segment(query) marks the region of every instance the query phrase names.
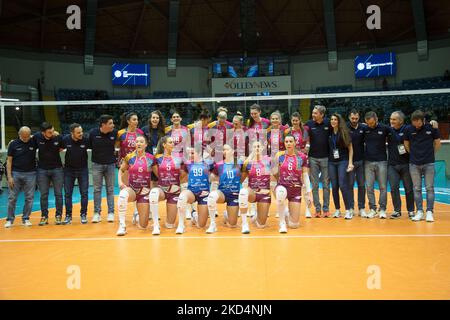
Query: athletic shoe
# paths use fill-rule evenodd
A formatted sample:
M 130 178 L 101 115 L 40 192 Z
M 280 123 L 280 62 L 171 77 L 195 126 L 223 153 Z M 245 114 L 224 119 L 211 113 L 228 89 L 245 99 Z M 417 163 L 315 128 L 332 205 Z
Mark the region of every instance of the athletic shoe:
M 114 213 L 109 213 L 107 216 L 107 222 L 111 223 L 114 222 Z
M 60 215 L 56 216 L 55 217 L 55 224 L 57 225 L 61 225 L 62 223 L 62 216 L 58 216 Z
M 382 219 L 386 219 L 387 217 L 385 210 L 380 210 L 379 214 L 379 218 Z
M 336 210 L 336 211 L 333 216 L 333 218 L 339 218 L 341 214 L 340 210 Z
M 153 228 L 152 235 L 160 235 L 160 228 L 159 224 L 154 224 Z
M 414 212 L 408 212 L 408 216 L 410 220 L 411 219 L 414 217 Z
M 279 226 L 279 232 L 282 233 L 287 233 L 287 227 L 285 222 L 284 221 L 280 223 Z
M 375 215 L 376 217 L 378 213 L 373 209 L 372 208 L 369 212 L 369 215 L 368 213 L 367 218 L 371 219 L 375 217 Z
M 312 218 L 312 216 L 310 210 L 307 208 L 305 212 L 305 218 Z
M 183 225 L 178 225 L 177 229 L 176 230 L 176 234 L 183 234 L 185 231 L 185 226 Z
M 13 226 L 13 222 L 12 222 L 8 220 L 8 222 L 7 220 L 4 226 L 6 228 L 11 228 Z
M 360 217 L 363 218 L 367 218 L 368 216 L 364 209 L 360 209 L 359 212 Z
M 242 223 L 242 230 L 241 230 L 243 234 L 249 234 L 250 232 L 248 223 Z
M 87 224 L 88 223 L 87 216 L 85 215 L 81 215 L 80 220 L 81 218 L 81 224 Z
M 135 225 L 139 222 L 139 215 L 137 211 L 136 210 L 133 214 L 132 220 L 132 224 Z
M 349 210 L 353 218 L 354 214 L 354 209 L 351 209 Z
M 325 218 L 329 218 L 330 216 L 330 212 L 328 211 L 324 211 L 323 216 Z
M 68 225 L 72 224 L 72 217 L 70 216 L 66 216 L 64 221 L 63 224 L 64 225 Z
M 39 225 L 40 226 L 48 225 L 48 217 L 44 217 L 46 216 L 42 217 L 41 218 Z
M 399 212 L 394 211 L 390 216 L 390 219 L 397 219 L 401 217 L 401 213 Z
M 416 215 L 411 219 L 412 221 L 417 222 L 423 220 L 424 216 L 424 215 L 423 211 L 419 210 L 420 211 L 417 211 Z
M 353 218 L 353 210 L 346 210 L 345 219 L 349 220 Z
M 124 224 L 119 224 L 119 226 L 118 230 L 116 234 L 118 236 L 125 236 L 123 235 L 127 234 L 126 227 Z
M 429 222 L 434 222 L 433 213 L 434 212 L 428 211 L 426 213 L 426 221 Z
M 215 224 L 210 224 L 209 228 L 207 229 L 206 233 L 211 234 L 216 232 L 217 230 L 216 224 L 214 223 Z
M 97 223 L 101 222 L 101 217 L 99 213 L 94 213 L 92 220 L 92 223 Z
M 321 212 L 320 211 L 316 211 L 315 215 L 313 216 L 316 218 L 321 218 Z
M 24 226 L 28 227 L 32 226 L 32 223 L 28 220 L 23 220 L 22 222 L 22 226 Z

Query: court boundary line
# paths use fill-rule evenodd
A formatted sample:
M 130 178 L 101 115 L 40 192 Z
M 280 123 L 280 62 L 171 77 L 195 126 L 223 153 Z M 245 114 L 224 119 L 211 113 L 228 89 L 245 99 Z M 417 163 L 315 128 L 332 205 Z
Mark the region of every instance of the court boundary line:
M 57 238 L 47 239 L 43 238 L 29 239 L 0 239 L 0 243 L 10 243 L 33 242 L 49 242 L 72 241 L 112 241 L 135 240 L 155 240 L 160 239 L 164 240 L 183 239 L 303 239 L 333 239 L 340 238 L 344 239 L 357 238 L 378 238 L 389 237 L 393 238 L 412 237 L 422 238 L 443 237 L 450 237 L 450 234 L 373 234 L 351 235 L 278 235 L 256 236 L 247 236 L 243 235 L 229 236 L 210 236 L 206 235 L 200 236 L 159 236 L 137 237 L 107 237 L 85 238 Z

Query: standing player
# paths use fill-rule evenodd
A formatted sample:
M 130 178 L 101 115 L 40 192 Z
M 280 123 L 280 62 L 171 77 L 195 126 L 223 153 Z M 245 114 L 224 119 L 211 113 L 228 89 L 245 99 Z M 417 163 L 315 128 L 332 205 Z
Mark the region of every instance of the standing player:
M 197 214 L 193 211 L 193 219 L 196 226 L 202 228 L 206 225 L 208 214 L 207 200 L 210 190 L 209 176 L 214 167 L 214 162 L 202 159 L 201 149 L 189 148 L 190 158 L 185 164 L 184 168 L 188 175 L 188 185 L 187 189 L 182 191 L 178 199 L 177 205 L 179 218 L 178 225 L 176 232 L 178 234 L 184 233 L 185 229 L 184 220 L 186 216 L 186 209 L 189 204 L 198 203 Z
M 296 144 L 296 148 L 297 152 L 301 152 L 306 154 L 306 148 L 310 149 L 309 148 L 309 143 L 308 128 L 302 122 L 301 116 L 299 112 L 294 112 L 291 116 L 291 123 L 292 127 L 287 128 L 285 131 L 285 136 L 290 135 L 294 136 Z M 312 217 L 309 206 L 306 206 L 305 215 L 306 218 L 310 218 Z M 304 183 L 302 186 L 302 195 L 304 198 L 307 194 L 306 190 L 306 186 Z
M 184 158 L 184 149 L 190 145 L 189 141 L 188 141 L 190 137 L 188 127 L 181 125 L 182 118 L 178 112 L 174 112 L 171 117 L 172 126 L 166 127 L 165 132 L 166 135 L 171 137 L 174 143 L 174 147 L 173 156 L 175 157 Z
M 250 142 L 251 144 L 254 140 L 258 140 L 262 137 L 259 136 L 262 134 L 263 130 L 267 129 L 270 125 L 270 121 L 268 119 L 264 118 L 261 117 L 261 107 L 257 104 L 253 104 L 250 108 L 250 118 L 248 121 L 247 128 L 248 126 L 250 137 Z
M 144 135 L 143 130 L 139 129 L 138 126 L 139 122 L 137 114 L 133 112 L 123 113 L 121 117 L 121 123 L 120 128 L 117 134 L 116 144 L 115 148 L 119 148 L 119 156 L 117 160 L 118 166 L 121 166 L 122 159 L 124 159 L 126 155 L 134 151 L 136 146 L 136 138 L 140 135 Z M 136 221 L 138 214 L 137 208 L 136 207 L 133 217 L 133 224 Z M 128 171 L 125 171 L 123 177 L 124 181 L 127 181 L 128 175 L 127 177 Z
M 219 179 L 219 185 L 217 190 L 211 191 L 207 200 L 210 220 L 210 225 L 206 233 L 213 233 L 217 231 L 215 219 L 217 211 L 217 203 L 226 203 L 227 207 L 227 213 L 224 217 L 224 221 L 232 227 L 237 226 L 238 210 L 238 198 L 241 185 L 241 166 L 239 165 L 234 157 L 234 150 L 228 145 L 224 145 L 223 151 L 225 160 L 215 164 L 213 175 L 211 179 L 214 180 Z
M 165 224 L 166 228 L 174 228 L 177 212 L 177 203 L 180 192 L 180 181 L 185 178 L 181 171 L 182 161 L 181 159 L 172 155 L 174 143 L 171 137 L 165 136 L 159 141 L 156 159 L 158 166 L 158 187 L 153 188 L 150 192 L 149 201 L 150 199 L 150 209 L 153 221 L 153 235 L 160 235 L 159 216 L 159 202 L 166 200 L 166 210 L 167 214 Z
M 290 228 L 298 228 L 299 224 L 301 195 L 301 190 L 303 182 L 306 186 L 307 194 L 307 206 L 310 206 L 312 198 L 309 178 L 308 159 L 305 154 L 296 151 L 295 146 L 295 138 L 291 135 L 285 136 L 285 145 L 286 151 L 282 151 L 277 154 L 273 168 L 273 173 L 278 180 L 278 184 L 275 189 L 275 193 L 277 204 L 277 209 L 279 217 L 279 233 L 287 233 L 286 219 Z M 286 212 L 285 203 L 286 198 L 289 202 L 289 208 L 288 215 L 284 216 Z
M 152 172 L 157 173 L 155 157 L 146 151 L 147 143 L 145 136 L 137 136 L 135 142 L 135 151 L 126 155 L 122 162 L 118 176 L 118 183 L 121 190 L 119 194 L 118 201 L 119 228 L 116 234 L 120 236 L 126 235 L 126 219 L 125 219 L 128 202 L 136 202 L 136 206 L 139 214 L 138 224 L 140 228 L 146 228 L 149 220 L 149 197 Z M 124 176 L 127 171 L 128 181 L 124 180 Z
M 242 168 L 242 176 L 241 180 L 249 179 L 248 188 L 242 188 L 239 193 L 239 205 L 242 222 L 242 233 L 246 234 L 250 233 L 249 226 L 247 222 L 247 217 L 248 203 L 257 203 L 257 215 L 255 221 L 256 226 L 259 228 L 264 228 L 267 220 L 271 199 L 270 181 L 271 173 L 271 158 L 268 156 L 263 156 L 263 149 L 261 141 L 255 141 L 252 146 L 252 153 L 245 161 Z

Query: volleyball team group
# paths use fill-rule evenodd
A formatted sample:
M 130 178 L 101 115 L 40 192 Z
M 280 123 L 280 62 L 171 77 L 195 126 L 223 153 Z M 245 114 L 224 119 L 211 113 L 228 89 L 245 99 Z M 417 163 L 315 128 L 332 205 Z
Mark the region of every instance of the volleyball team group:
M 232 228 L 240 226 L 243 234 L 250 234 L 250 225 L 265 229 L 273 197 L 275 204 L 280 233 L 287 233 L 289 228 L 300 227 L 301 199 L 306 201 L 305 218 L 331 217 L 351 220 L 356 212 L 353 188 L 357 182 L 357 210 L 361 218 L 387 218 L 387 185 L 389 181 L 394 212 L 389 217 L 396 220 L 402 216 L 402 203 L 400 195 L 400 181 L 404 186 L 408 217 L 413 221 L 434 222 L 434 155 L 441 146 L 436 122 L 427 123 L 423 111 L 417 110 L 411 116 L 411 125 L 405 125 L 405 116 L 400 110 L 391 114 L 389 127 L 380 123 L 374 111 L 365 114 L 363 124 L 358 110 L 352 110 L 348 116 L 348 122 L 339 114 L 332 114 L 328 119 L 325 106 L 316 105 L 312 112 L 312 119 L 303 124 L 300 113 L 295 112 L 290 115 L 290 125 L 283 125 L 281 112 L 274 111 L 268 119 L 262 118 L 260 105 L 255 104 L 250 107 L 250 117 L 246 122 L 240 112 L 229 121 L 226 107 L 218 108 L 216 121 L 204 110 L 195 123 L 183 127 L 180 112 L 171 114 L 171 125 L 166 127 L 164 117 L 158 110 L 151 113 L 147 125 L 140 129 L 138 115 L 132 112 L 122 115 L 121 129 L 115 130 L 113 116 L 101 115 L 98 128 L 91 129 L 88 136 L 83 135 L 82 125 L 75 123 L 70 126 L 71 133 L 65 136 L 55 134 L 52 124 L 42 123 L 41 132 L 32 135 L 29 127 L 21 127 L 18 138 L 8 145 L 7 171 L 9 188 L 8 218 L 5 227 L 12 227 L 17 197 L 22 190 L 26 195 L 22 219 L 23 225 L 32 226 L 29 220 L 36 182 L 41 192 L 41 226 L 48 224 L 48 194 L 50 183 L 54 186 L 56 209 L 55 224 L 72 224 L 72 198 L 74 186 L 77 179 L 81 197 L 81 223 L 87 223 L 88 181 L 87 149 L 92 149 L 92 175 L 94 191 L 94 210 L 92 223 L 100 223 L 103 179 L 106 185 L 108 213 L 107 222 L 113 222 L 115 217 L 114 192 L 115 168 L 119 165 L 118 180 L 119 192 L 117 209 L 119 221 L 118 236 L 127 234 L 126 215 L 129 202 L 135 203 L 132 223 L 141 229 L 147 229 L 152 219 L 151 233 L 158 236 L 161 232 L 160 221 L 161 210 L 166 212 L 164 226 L 180 234 L 185 232 L 186 219 L 191 219 L 192 225 L 212 233 L 217 232 L 218 204 L 226 204 L 223 220 L 224 225 Z M 424 178 L 428 205 L 424 213 L 422 195 L 422 178 Z M 330 214 L 330 182 L 335 210 L 334 215 Z M 375 198 L 375 180 L 379 188 L 378 207 Z M 58 154 L 66 149 L 64 167 Z M 66 215 L 62 221 L 64 187 Z M 319 195 L 319 182 L 323 189 L 322 204 Z M 341 211 L 340 192 L 345 209 Z M 366 191 L 369 205 L 366 213 Z M 164 201 L 167 205 L 164 211 L 161 206 Z M 36 148 L 39 158 L 36 165 Z

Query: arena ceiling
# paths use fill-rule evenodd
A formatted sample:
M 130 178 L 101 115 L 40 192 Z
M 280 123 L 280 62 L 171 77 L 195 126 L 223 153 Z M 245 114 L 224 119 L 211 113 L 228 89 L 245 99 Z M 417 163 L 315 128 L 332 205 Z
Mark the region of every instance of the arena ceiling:
M 94 56 L 139 57 L 189 57 L 205 58 L 240 55 L 248 49 L 252 54 L 293 55 L 318 51 L 327 51 L 327 25 L 324 12 L 325 0 L 184 0 L 177 1 L 149 0 L 98 0 L 94 22 L 94 39 L 91 43 Z M 87 0 L 0 0 L 0 47 L 41 52 L 86 54 Z M 334 25 L 336 49 L 349 48 L 374 48 L 403 43 L 415 43 L 418 39 L 413 7 L 415 0 L 334 0 Z M 428 40 L 448 38 L 450 34 L 450 0 L 423 0 L 425 36 Z M 381 29 L 372 31 L 366 28 L 366 8 L 374 3 L 381 8 Z M 81 7 L 82 30 L 68 30 L 66 26 L 67 7 L 74 4 Z M 171 3 L 176 5 L 176 14 L 171 14 Z M 247 49 L 248 37 L 249 33 L 251 46 Z

